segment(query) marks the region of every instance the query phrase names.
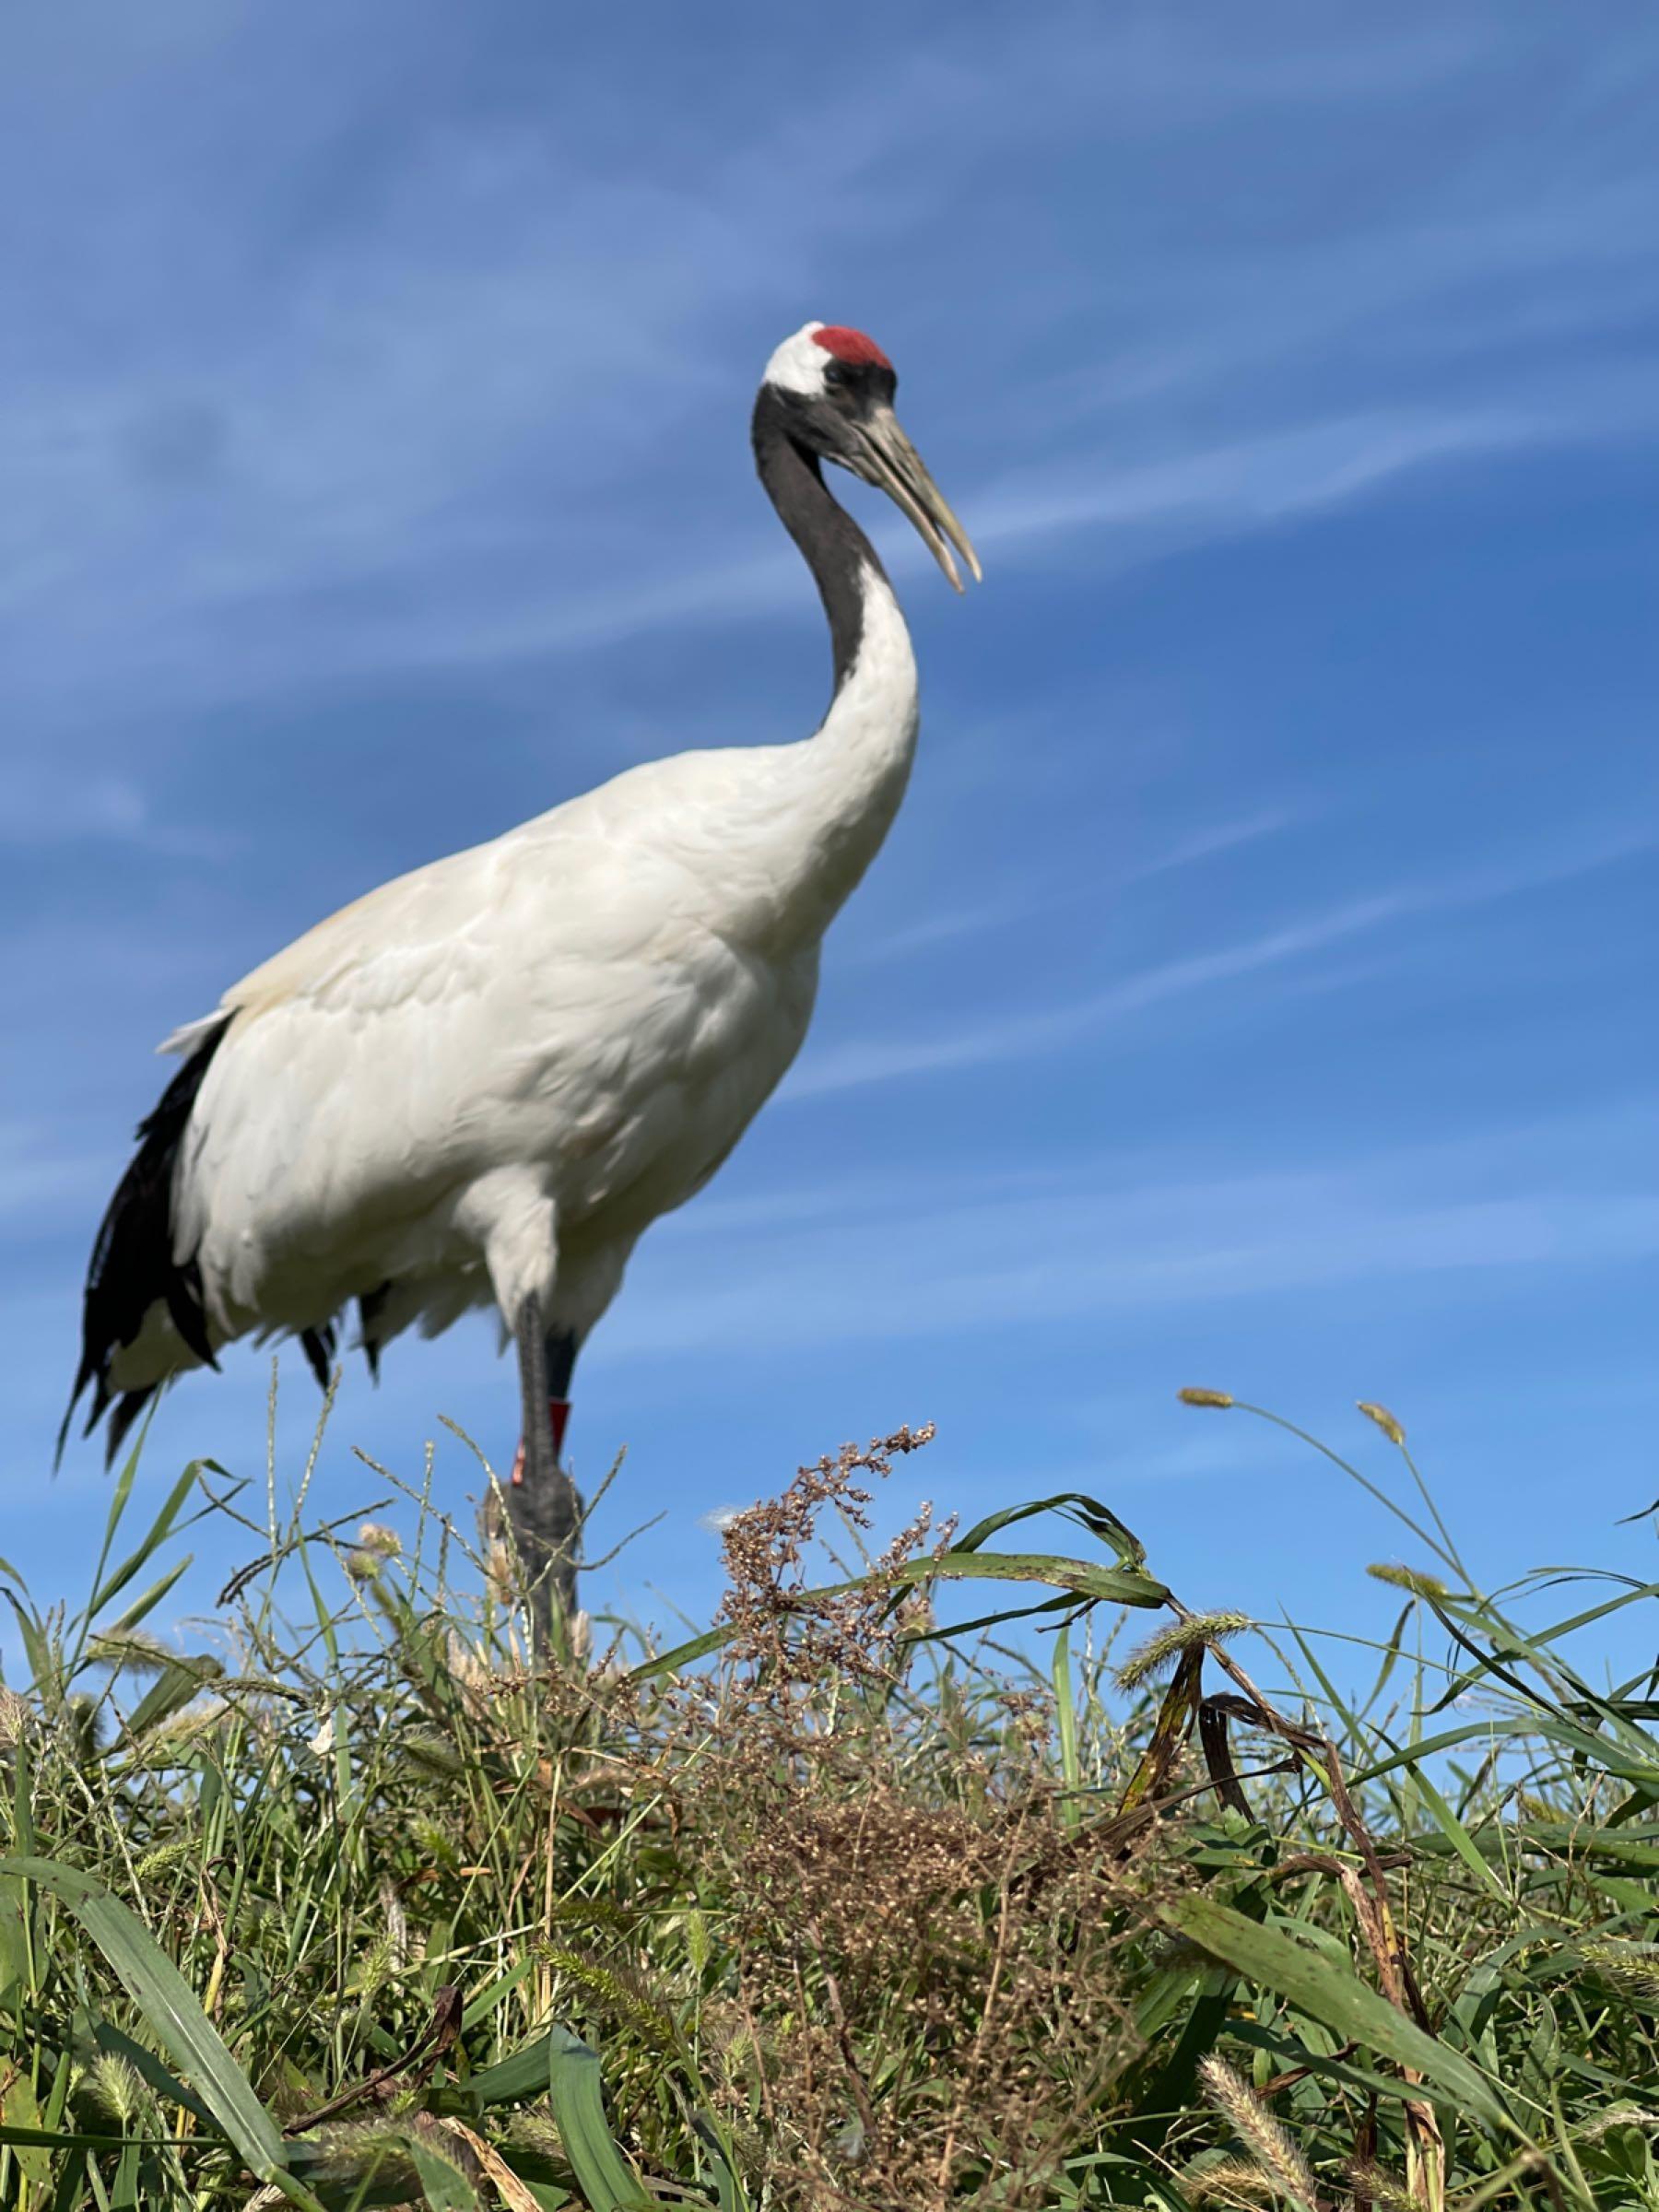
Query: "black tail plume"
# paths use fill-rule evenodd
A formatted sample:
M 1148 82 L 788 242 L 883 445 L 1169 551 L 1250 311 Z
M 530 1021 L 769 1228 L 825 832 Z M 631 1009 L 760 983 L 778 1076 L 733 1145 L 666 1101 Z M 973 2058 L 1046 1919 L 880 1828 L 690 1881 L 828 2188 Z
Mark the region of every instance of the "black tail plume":
M 361 1346 L 372 1382 L 378 1386 L 381 1346 L 377 1332 L 380 1320 L 393 1288 L 391 1281 L 381 1283 L 375 1290 L 359 1297 L 358 1303 Z
M 331 1319 L 301 1331 L 300 1336 L 301 1347 L 320 1390 L 326 1394 L 329 1388 L 330 1373 L 337 1339 L 336 1324 Z
M 110 1411 L 106 1465 L 159 1385 L 116 1394 L 109 1377 L 116 1352 L 135 1341 L 151 1307 L 163 1304 L 183 1342 L 196 1358 L 217 1368 L 203 1306 L 200 1275 L 194 1259 L 174 1259 L 171 1196 L 178 1154 L 200 1087 L 231 1018 L 227 1015 L 205 1033 L 137 1130 L 138 1148 L 115 1191 L 94 1242 L 84 1296 L 82 1356 L 56 1447 L 60 1459 L 76 1409 L 88 1387 L 93 1391 L 86 1434 Z

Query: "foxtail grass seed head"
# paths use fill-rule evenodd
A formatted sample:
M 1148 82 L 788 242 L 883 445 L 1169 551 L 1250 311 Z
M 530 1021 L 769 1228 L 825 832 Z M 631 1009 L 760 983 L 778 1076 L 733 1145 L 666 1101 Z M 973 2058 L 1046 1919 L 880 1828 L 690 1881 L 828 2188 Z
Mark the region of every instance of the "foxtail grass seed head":
M 388 1876 L 379 1883 L 379 1896 L 385 1921 L 385 1939 L 394 1969 L 401 1971 L 408 1965 L 412 1955 L 407 1917 L 398 1888 Z
M 1228 2119 L 1275 2193 L 1311 2208 L 1316 2204 L 1317 2193 L 1313 2176 L 1288 2131 L 1272 2115 L 1238 2074 L 1223 2061 L 1212 2054 L 1200 2063 L 1199 2072 L 1206 2099 Z
M 158 1676 L 174 1663 L 178 1655 L 154 1636 L 135 1629 L 118 1635 L 91 1637 L 88 1646 L 88 1657 L 116 1674 L 141 1677 Z
M 1406 1441 L 1405 1430 L 1395 1416 L 1386 1407 L 1376 1402 L 1358 1401 L 1357 1409 L 1381 1430 L 1396 1447 L 1404 1448 Z
M 112 2054 L 101 2054 L 92 2062 L 78 2084 L 81 2100 L 106 2124 L 121 2134 L 148 2112 L 154 2101 L 140 2077 L 127 2061 Z
M 1219 1611 L 1186 1617 L 1164 1627 L 1130 1653 L 1115 1670 L 1115 1679 L 1121 1690 L 1131 1691 L 1151 1679 L 1194 1644 L 1218 1642 L 1243 1631 L 1252 1625 L 1249 1616 L 1234 1611 Z
M 1356 2195 L 1382 2207 L 1384 2212 L 1423 2212 L 1422 2205 L 1399 2177 L 1373 2162 L 1359 2159 L 1348 2167 L 1348 2178 Z
M 0 1687 L 0 1750 L 13 1749 L 21 1744 L 30 1718 L 30 1710 L 27 1700 L 12 1690 Z
M 1194 1386 L 1184 1386 L 1177 1393 L 1180 1403 L 1192 1406 L 1225 1409 L 1233 1407 L 1237 1402 L 1230 1393 Z
M 230 1711 L 229 1700 L 218 1697 L 197 1698 L 147 1732 L 145 1740 L 153 1751 L 165 1747 L 176 1749 L 218 1727 Z
M 1578 1947 L 1582 1956 L 1601 1981 L 1648 2008 L 1659 2004 L 1659 1946 L 1629 1944 L 1602 1940 L 1581 1943 Z
M 1190 2168 L 1180 2176 L 1182 2193 L 1190 2202 L 1224 2203 L 1241 2199 L 1256 2202 L 1275 2193 L 1274 2185 L 1261 2168 L 1253 2162 L 1225 2157 L 1198 2168 Z
M 542 1954 L 550 1968 L 596 2006 L 625 2024 L 640 2041 L 665 2053 L 675 2049 L 675 2029 L 672 2015 L 641 1976 L 618 1965 L 613 1967 L 572 1950 L 549 1946 Z
M 200 1840 L 193 1834 L 174 1837 L 145 1853 L 135 1863 L 135 1875 L 139 1884 L 146 1887 L 174 1872 L 180 1865 L 189 1863 L 199 1863 L 201 1853 Z
M 1448 1587 L 1439 1577 L 1400 1563 L 1374 1562 L 1368 1566 L 1367 1572 L 1371 1578 L 1421 1598 L 1441 1599 L 1449 1595 Z
M 508 2121 L 506 2134 L 508 2142 L 520 2146 L 546 2159 L 557 2160 L 564 2158 L 564 2146 L 558 2128 L 550 2115 L 533 2107 L 514 2111 Z
M 1595 2142 L 1615 2130 L 1627 2127 L 1635 2127 L 1651 2130 L 1659 2127 L 1659 2110 L 1638 2106 L 1628 2101 L 1615 2104 L 1594 2117 L 1578 2131 L 1578 2140 Z
M 370 2194 L 368 2183 L 376 2183 L 376 2197 L 383 2202 L 385 2194 L 401 2188 L 410 2199 L 419 2192 L 419 2179 L 411 2155 L 408 2132 L 383 2116 L 365 2121 L 354 2120 L 330 2124 L 318 2135 L 319 2154 L 312 2171 L 328 2181 L 335 2190 L 359 2193 L 359 2203 Z

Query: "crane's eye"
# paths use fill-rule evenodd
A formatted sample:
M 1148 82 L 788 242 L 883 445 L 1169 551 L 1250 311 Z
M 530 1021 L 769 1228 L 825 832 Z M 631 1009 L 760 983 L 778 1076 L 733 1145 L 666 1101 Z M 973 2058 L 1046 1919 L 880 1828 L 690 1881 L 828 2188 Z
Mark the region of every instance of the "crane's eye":
M 846 366 L 832 359 L 824 368 L 823 376 L 826 385 L 832 387 L 844 387 L 851 382 Z

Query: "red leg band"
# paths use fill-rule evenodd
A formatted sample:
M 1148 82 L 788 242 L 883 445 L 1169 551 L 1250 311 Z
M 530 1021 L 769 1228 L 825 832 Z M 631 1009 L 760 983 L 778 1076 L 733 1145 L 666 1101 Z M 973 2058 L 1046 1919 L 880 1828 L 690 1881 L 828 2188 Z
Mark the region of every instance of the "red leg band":
M 561 1457 L 571 1410 L 571 1401 L 563 1399 L 549 1400 L 549 1421 L 556 1457 Z M 512 1486 L 523 1486 L 526 1453 L 522 1439 L 517 1449 L 510 1478 Z

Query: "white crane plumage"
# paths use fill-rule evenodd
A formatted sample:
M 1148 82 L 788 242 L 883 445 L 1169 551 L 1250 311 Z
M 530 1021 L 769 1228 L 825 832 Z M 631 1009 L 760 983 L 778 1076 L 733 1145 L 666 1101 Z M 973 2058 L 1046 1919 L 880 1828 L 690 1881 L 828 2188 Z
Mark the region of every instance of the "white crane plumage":
M 824 484 L 820 463 L 836 462 L 884 488 L 907 513 L 959 590 L 947 539 L 978 576 L 972 547 L 892 416 L 892 367 L 863 333 L 809 322 L 773 353 L 756 403 L 752 436 L 760 478 L 813 571 L 830 623 L 834 699 L 813 735 L 782 745 L 688 752 L 637 767 L 498 838 L 389 882 L 320 924 L 227 992 L 216 1012 L 176 1031 L 160 1049 L 184 1056 L 104 1218 L 88 1274 L 83 1353 L 71 1409 L 91 1389 L 88 1431 L 107 1416 L 111 1454 L 159 1385 L 244 1335 L 294 1334 L 325 1374 L 342 1311 L 355 1301 L 369 1359 L 405 1327 L 438 1333 L 469 1308 L 493 1302 L 519 1348 L 524 1441 L 513 1508 L 521 1542 L 571 1602 L 579 1502 L 558 1465 L 575 1352 L 614 1297 L 638 1237 L 711 1178 L 794 1059 L 812 1014 L 822 935 L 878 849 L 905 791 L 917 730 L 916 671 L 904 619 L 872 547 Z

